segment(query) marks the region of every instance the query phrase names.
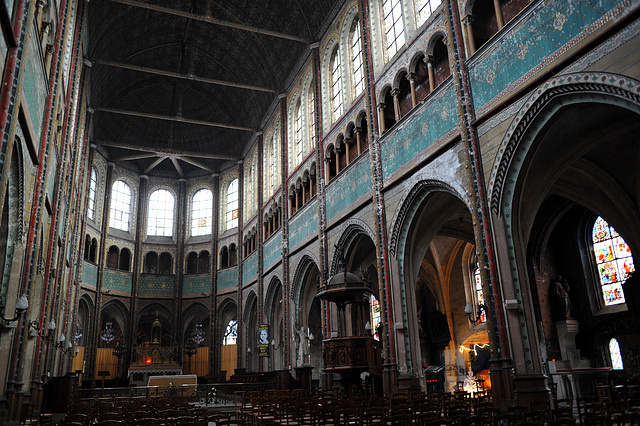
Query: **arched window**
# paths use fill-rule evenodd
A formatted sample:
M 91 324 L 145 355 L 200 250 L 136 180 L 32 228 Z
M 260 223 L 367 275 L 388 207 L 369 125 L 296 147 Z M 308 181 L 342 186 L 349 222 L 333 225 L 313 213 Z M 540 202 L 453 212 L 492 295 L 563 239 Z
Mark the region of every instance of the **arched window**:
M 226 230 L 231 229 L 238 226 L 238 179 L 236 178 L 231 182 L 227 188 L 227 192 L 226 219 Z
M 211 234 L 212 218 L 212 205 L 213 199 L 212 192 L 208 189 L 201 189 L 195 193 L 192 200 L 191 215 L 191 232 L 192 236 L 207 235 Z
M 208 250 L 203 250 L 205 251 L 200 252 L 198 256 L 198 273 L 208 273 L 210 270 L 210 256 Z
M 223 345 L 235 345 L 237 342 L 237 321 L 235 320 L 230 320 L 226 328 L 226 329 L 223 340 Z
M 157 274 L 158 272 L 158 255 L 156 252 L 152 251 L 146 254 L 145 259 L 144 269 L 145 273 L 152 274 Z
M 123 248 L 120 253 L 119 260 L 118 269 L 125 271 L 130 271 L 131 255 L 131 253 L 129 249 L 125 248 Z
M 331 88 L 331 105 L 332 117 L 334 122 L 338 120 L 342 116 L 343 112 L 342 87 L 341 73 L 340 54 L 338 46 L 336 46 L 331 58 L 330 65 L 330 72 L 331 80 L 330 84 Z
M 294 166 L 298 165 L 302 162 L 303 156 L 303 146 L 302 123 L 302 111 L 301 102 L 302 101 L 298 100 L 294 112 L 294 130 L 295 152 L 295 162 Z
M 196 252 L 191 252 L 188 254 L 187 261 L 187 274 L 192 274 L 197 273 L 198 260 L 198 256 Z
M 159 273 L 167 275 L 172 273 L 172 257 L 170 253 L 164 252 L 160 254 L 159 259 Z
M 478 309 L 485 306 L 485 300 L 483 295 L 482 284 L 481 271 L 476 261 L 474 265 L 476 267 L 473 271 L 473 281 L 475 298 L 474 303 L 474 312 L 481 312 L 477 319 L 477 323 L 481 323 L 486 321 L 486 308 Z
M 372 327 L 372 331 L 375 339 L 380 341 L 381 337 L 378 331 L 381 320 L 381 307 L 379 302 L 375 296 L 371 295 L 371 321 L 370 323 Z
M 351 32 L 351 50 L 352 72 L 354 94 L 354 98 L 364 91 L 364 73 L 361 39 L 361 34 L 359 18 L 357 16 L 354 21 L 353 28 Z
M 95 205 L 97 182 L 97 174 L 94 168 L 92 168 L 91 171 L 89 191 L 88 198 L 87 215 L 89 219 L 94 220 L 95 216 Z
M 439 37 L 434 41 L 432 62 L 434 73 L 434 87 L 436 87 L 443 83 L 449 76 L 451 71 L 448 56 L 448 51 L 443 37 Z
M 229 266 L 237 266 L 237 247 L 236 245 L 232 243 L 229 247 Z
M 91 242 L 90 250 L 89 255 L 89 259 L 90 261 L 95 263 L 96 262 L 97 252 L 97 245 L 98 247 L 97 239 L 95 238 L 93 238 Z
M 402 12 L 401 0 L 383 0 L 382 4 L 383 8 L 383 20 L 385 36 L 387 57 L 388 59 L 394 56 L 397 52 L 405 43 L 404 26 Z
M 427 19 L 437 8 L 441 4 L 441 0 L 415 0 L 414 4 L 415 6 L 416 18 L 416 22 L 418 26 L 422 25 Z
M 149 207 L 147 230 L 147 235 L 162 236 L 171 236 L 173 231 L 174 199 L 173 195 L 168 191 L 164 189 L 159 189 L 152 193 L 149 200 Z
M 602 217 L 598 217 L 595 222 L 592 231 L 592 235 L 593 249 L 599 274 L 601 288 L 605 306 L 608 306 L 625 303 L 625 298 L 622 285 L 627 279 L 631 273 L 635 270 L 633 257 L 630 248 L 625 241 L 612 226 L 609 225 Z
M 229 267 L 229 255 L 228 250 L 226 246 L 223 246 L 220 251 L 220 269 L 226 268 Z
M 84 260 L 89 260 L 90 248 L 91 242 L 91 238 L 89 234 L 87 234 L 85 238 L 84 251 Z
M 269 154 L 269 188 L 270 190 L 268 196 L 274 193 L 276 187 L 278 166 L 277 168 L 278 154 L 278 139 L 275 134 L 271 138 Z
M 312 83 L 308 93 L 308 117 L 309 141 L 309 149 L 315 149 L 316 141 L 316 128 L 315 105 L 315 91 L 314 85 Z
M 119 258 L 119 254 L 120 252 L 118 247 L 116 246 L 111 246 L 108 251 L 107 255 L 106 264 L 107 268 L 116 269 L 118 268 Z
M 609 342 L 609 350 L 611 365 L 612 370 L 620 370 L 624 369 L 622 357 L 619 344 L 616 338 L 612 338 Z
M 123 180 L 118 180 L 112 185 L 110 216 L 110 227 L 126 231 L 129 231 L 129 223 L 131 203 L 131 189 Z

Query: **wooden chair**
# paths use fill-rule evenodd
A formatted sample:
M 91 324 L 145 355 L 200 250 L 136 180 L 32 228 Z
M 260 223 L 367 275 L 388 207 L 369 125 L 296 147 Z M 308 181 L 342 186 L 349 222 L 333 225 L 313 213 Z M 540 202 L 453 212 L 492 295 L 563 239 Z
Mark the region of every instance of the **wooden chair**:
M 102 420 L 97 423 L 96 422 L 96 426 L 121 426 L 126 424 L 121 420 L 110 419 L 108 420 Z
M 363 416 L 363 424 L 367 426 L 378 426 L 387 424 L 387 410 L 385 406 L 369 406 L 364 409 Z
M 336 416 L 337 424 L 339 425 L 350 426 L 354 425 L 358 426 L 362 425 L 362 410 L 357 407 L 346 407 L 336 410 Z
M 410 404 L 397 404 L 391 407 L 388 417 L 388 421 L 393 425 L 411 425 L 413 422 L 413 413 Z
M 554 420 L 549 421 L 547 424 L 549 426 L 574 426 L 576 425 L 576 421 L 572 417 L 570 418 L 561 418 Z
M 73 414 L 69 414 L 65 416 L 64 421 L 65 423 L 76 422 L 84 424 L 85 426 L 90 424 L 91 422 L 91 418 L 89 414 L 83 413 L 75 413 Z
M 609 416 L 604 414 L 599 414 L 597 415 L 587 415 L 585 419 L 583 424 L 587 426 L 611 426 L 611 420 Z

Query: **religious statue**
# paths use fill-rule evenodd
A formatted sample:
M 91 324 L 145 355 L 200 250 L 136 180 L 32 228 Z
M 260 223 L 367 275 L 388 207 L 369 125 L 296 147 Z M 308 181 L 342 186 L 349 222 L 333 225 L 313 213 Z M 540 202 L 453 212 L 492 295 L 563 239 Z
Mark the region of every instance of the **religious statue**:
M 306 331 L 304 327 L 300 327 L 300 329 L 297 334 L 298 334 L 298 366 L 301 366 L 307 362 L 308 354 L 308 336 Z
M 552 291 L 555 296 L 557 309 L 556 314 L 557 319 L 562 320 L 571 317 L 571 304 L 569 294 L 570 288 L 567 279 L 559 275 L 555 279 Z

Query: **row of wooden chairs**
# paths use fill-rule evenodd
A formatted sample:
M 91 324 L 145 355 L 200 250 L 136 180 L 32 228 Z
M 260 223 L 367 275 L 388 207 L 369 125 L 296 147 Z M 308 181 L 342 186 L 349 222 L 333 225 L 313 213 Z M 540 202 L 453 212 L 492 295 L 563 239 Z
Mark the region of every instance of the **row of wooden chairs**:
M 573 400 L 569 399 L 555 400 L 552 405 L 548 400 L 528 405 L 513 405 L 506 413 L 502 413 L 492 406 L 490 399 L 461 397 L 457 394 L 440 394 L 400 393 L 388 398 L 368 397 L 341 399 L 314 396 L 306 398 L 299 393 L 280 392 L 267 394 L 255 393 L 242 394 L 236 404 L 236 412 L 245 416 L 247 420 L 256 425 L 339 425 L 343 424 L 356 425 L 382 424 L 399 425 L 461 424 L 470 425 L 496 425 L 507 426 L 519 424 L 528 425 L 575 425 Z M 579 424 L 600 424 L 601 416 L 608 416 L 609 424 L 636 424 L 639 415 L 637 410 L 622 404 L 610 403 L 608 407 L 602 407 L 594 400 L 582 397 L 577 408 Z
M 73 405 L 62 422 L 61 426 L 115 426 L 120 425 L 163 426 L 205 426 L 214 421 L 218 425 L 245 425 L 245 421 L 241 419 L 236 419 L 232 413 L 198 407 L 194 404 L 163 398 L 153 399 L 132 399 L 112 401 L 98 401 L 92 402 L 84 401 Z

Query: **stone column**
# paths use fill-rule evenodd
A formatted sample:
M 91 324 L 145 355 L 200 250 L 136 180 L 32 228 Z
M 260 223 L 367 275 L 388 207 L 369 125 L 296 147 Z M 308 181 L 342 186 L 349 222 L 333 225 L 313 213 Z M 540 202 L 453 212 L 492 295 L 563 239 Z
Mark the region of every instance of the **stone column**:
M 466 39 L 468 51 L 470 56 L 474 54 L 476 51 L 475 38 L 474 40 L 473 28 L 472 24 L 474 19 L 472 15 L 466 15 L 463 20 L 464 29 L 467 35 Z
M 386 133 L 386 126 L 384 117 L 385 105 L 384 103 L 379 103 L 378 106 L 378 119 L 380 132 L 381 136 L 385 131 Z
M 435 75 L 433 67 L 433 57 L 432 55 L 428 55 L 426 61 L 428 73 L 429 85 L 430 93 L 431 91 L 432 93 L 435 88 Z
M 397 122 L 402 118 L 401 115 L 400 107 L 399 102 L 399 89 L 392 89 L 391 94 L 393 99 L 394 115 L 396 122 Z
M 410 73 L 406 76 L 410 84 L 411 95 L 412 103 L 412 108 L 415 108 L 417 104 L 417 99 L 415 83 L 415 75 L 414 73 Z

